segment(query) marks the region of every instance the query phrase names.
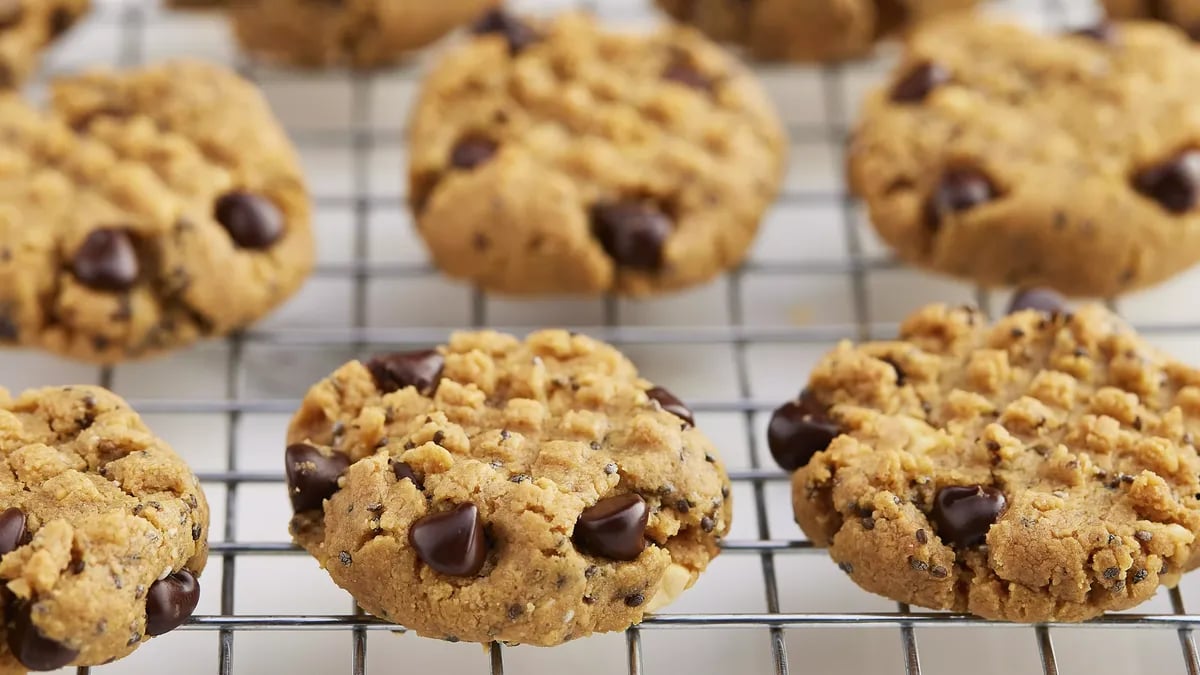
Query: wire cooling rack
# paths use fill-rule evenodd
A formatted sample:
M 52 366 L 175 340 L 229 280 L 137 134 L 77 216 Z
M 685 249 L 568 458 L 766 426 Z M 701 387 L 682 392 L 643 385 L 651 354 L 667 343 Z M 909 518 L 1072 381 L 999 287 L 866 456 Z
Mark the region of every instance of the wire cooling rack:
M 98 64 L 129 66 L 171 56 L 198 56 L 232 64 L 262 86 L 301 150 L 314 192 L 320 250 L 318 270 L 298 298 L 275 316 L 243 334 L 156 361 L 95 370 L 34 353 L 0 354 L 0 372 L 9 388 L 95 380 L 122 393 L 198 469 L 213 508 L 212 554 L 199 612 L 183 630 L 155 639 L 124 661 L 78 673 L 389 673 L 393 672 L 510 673 L 905 673 L 1044 673 L 1200 673 L 1192 631 L 1200 622 L 1187 582 L 1130 612 L 1110 615 L 1085 625 L 1010 626 L 948 613 L 917 611 L 855 589 L 791 522 L 787 478 L 772 466 L 761 441 L 770 409 L 799 390 L 809 366 L 840 338 L 887 337 L 907 311 L 931 301 L 975 302 L 985 309 L 1000 307 L 1005 298 L 897 266 L 870 232 L 856 203 L 845 194 L 840 150 L 860 94 L 885 71 L 889 58 L 824 68 L 768 67 L 758 70 L 789 123 L 793 162 L 780 203 L 766 221 L 757 247 L 744 267 L 707 287 L 662 300 L 517 301 L 495 298 L 442 279 L 429 265 L 404 213 L 402 126 L 424 64 L 368 75 L 293 72 L 247 62 L 238 56 L 218 15 L 175 13 L 147 0 L 98 0 L 98 10 L 49 60 L 50 74 Z M 650 377 L 690 400 L 701 425 L 724 450 L 735 485 L 735 528 L 708 574 L 674 606 L 620 635 L 598 636 L 553 649 L 460 646 L 404 635 L 401 628 L 364 616 L 289 539 L 281 467 L 283 429 L 307 386 L 353 355 L 441 343 L 452 328 L 494 326 L 521 332 L 543 325 L 568 325 L 621 346 Z M 1185 358 L 1200 362 L 1200 321 L 1177 310 L 1190 307 L 1200 276 L 1194 274 L 1121 303 L 1120 309 L 1156 342 Z M 1090 0 L 1006 0 L 998 9 L 1049 27 L 1087 23 L 1096 15 Z M 644 0 L 526 0 L 518 8 L 542 11 L 584 6 L 616 24 L 648 24 L 656 19 Z

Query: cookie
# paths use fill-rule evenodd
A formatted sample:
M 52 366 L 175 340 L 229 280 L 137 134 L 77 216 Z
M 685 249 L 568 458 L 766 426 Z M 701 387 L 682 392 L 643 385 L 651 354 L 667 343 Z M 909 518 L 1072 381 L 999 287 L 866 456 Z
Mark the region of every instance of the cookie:
M 609 33 L 585 14 L 568 14 L 537 24 L 495 11 L 477 25 L 477 38 L 446 56 L 426 80 L 409 128 L 410 200 L 419 229 L 437 265 L 448 274 L 493 291 L 515 294 L 648 294 L 702 283 L 741 262 L 781 181 L 786 142 L 777 117 L 753 76 L 722 50 L 688 29 L 669 28 L 647 35 Z
M 78 359 L 106 363 L 147 356 L 244 327 L 293 294 L 310 270 L 313 256 L 310 208 L 295 152 L 256 88 L 226 70 L 198 63 L 179 62 L 122 73 L 98 72 L 62 80 L 53 85 L 49 112 L 38 110 L 14 94 L 0 96 L 0 132 L 7 140 L 0 153 L 0 342 L 46 349 Z
M 196 476 L 165 442 L 157 439 L 122 399 L 98 387 L 68 386 L 29 391 L 14 399 L 0 388 L 0 610 L 0 672 L 15 675 L 29 671 L 53 670 L 69 665 L 94 667 L 128 655 L 145 641 L 179 627 L 192 613 L 200 596 L 198 577 L 207 562 L 208 507 Z
M 902 33 L 924 20 L 949 12 L 973 7 L 979 0 L 656 0 L 658 6 L 676 20 L 696 26 L 715 40 L 743 45 L 753 57 L 765 60 L 814 61 L 838 60 L 868 55 L 879 40 Z
M 803 394 L 774 413 L 769 429 L 769 448 L 783 467 L 795 470 L 792 481 L 795 518 L 816 546 L 826 546 L 837 565 L 864 589 L 910 604 L 1011 621 L 1079 621 L 1135 606 L 1200 564 L 1200 462 L 1194 440 L 1200 429 L 1200 372 L 1154 349 L 1115 316 L 1097 304 L 1076 311 L 1020 309 L 1027 306 L 1053 308 L 1051 295 L 1021 298 L 1014 313 L 992 323 L 972 308 L 928 307 L 907 318 L 896 341 L 840 345 L 817 365 Z
M 1115 19 L 1151 19 L 1175 24 L 1186 30 L 1193 39 L 1200 38 L 1200 0 L 1102 0 L 1108 16 Z
M 368 0 L 356 2 L 314 2 L 310 0 L 239 0 L 230 4 L 234 32 L 242 47 L 253 53 L 278 62 L 307 67 L 348 66 L 359 68 L 377 67 L 395 62 L 403 56 L 440 38 L 456 28 L 475 19 L 499 0 Z
M 912 38 L 910 50 L 888 84 L 868 98 L 850 144 L 849 169 L 853 189 L 866 200 L 875 229 L 905 261 L 987 285 L 1051 286 L 1069 295 L 1108 297 L 1162 281 L 1200 260 L 1200 93 L 1191 83 L 1200 80 L 1200 50 L 1172 27 L 1139 23 L 1100 27 L 1078 34 L 1049 36 L 1002 24 L 952 21 L 925 28 Z
M 73 26 L 90 9 L 90 0 L 6 0 L 0 4 L 0 87 L 5 89 L 20 85 L 39 64 L 41 52 Z
M 730 483 L 715 449 L 695 426 L 691 411 L 667 391 L 639 378 L 635 366 L 611 346 L 563 331 L 541 331 L 522 340 L 495 332 L 458 333 L 436 351 L 394 354 L 345 365 L 310 390 L 290 424 L 285 469 L 294 511 L 291 534 L 366 611 L 427 636 L 451 640 L 554 645 L 596 632 L 624 630 L 690 587 L 715 555 L 731 521 Z

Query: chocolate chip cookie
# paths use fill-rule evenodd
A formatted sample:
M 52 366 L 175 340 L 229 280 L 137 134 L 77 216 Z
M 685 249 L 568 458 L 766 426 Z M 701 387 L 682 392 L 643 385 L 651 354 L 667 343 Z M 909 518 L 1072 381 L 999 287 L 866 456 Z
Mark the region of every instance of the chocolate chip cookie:
M 1200 261 L 1200 91 L 1191 84 L 1200 80 L 1200 50 L 1173 27 L 1140 23 L 1100 26 L 1077 34 L 1049 36 L 1002 24 L 950 21 L 919 31 L 891 81 L 868 99 L 850 145 L 849 168 L 853 188 L 866 199 L 875 228 L 905 261 L 988 285 L 1051 286 L 1069 295 L 1110 296 L 1159 282 Z
M 1099 304 L 1073 312 L 1057 307 L 1051 294 L 1019 297 L 1014 313 L 993 323 L 971 308 L 927 307 L 905 320 L 898 341 L 840 345 L 817 365 L 803 394 L 776 411 L 768 428 L 771 453 L 793 474 L 793 500 L 797 521 L 817 546 L 828 546 L 837 565 L 863 588 L 903 602 L 1011 621 L 1080 621 L 1137 605 L 1200 564 L 1200 462 L 1194 440 L 1200 429 L 1200 372 L 1154 349 Z
M 698 284 L 741 262 L 780 183 L 786 144 L 778 119 L 754 77 L 723 51 L 689 29 L 669 28 L 647 35 L 611 33 L 583 14 L 567 14 L 545 22 L 532 22 L 495 11 L 476 24 L 477 38 L 446 56 L 426 81 L 410 127 L 410 200 L 421 233 L 441 270 L 492 291 L 523 294 L 647 294 Z
M 39 64 L 41 51 L 66 32 L 89 10 L 91 0 L 4 0 L 0 5 L 0 88 L 10 88 L 21 84 Z
M 0 342 L 46 349 L 75 358 L 106 363 L 150 355 L 244 327 L 294 293 L 312 266 L 313 248 L 308 201 L 295 152 L 258 91 L 229 71 L 199 63 L 179 62 L 122 73 L 98 72 L 61 80 L 53 86 L 49 111 L 38 110 L 14 94 L 0 96 L 0 133 L 7 141 L 0 150 L 0 199 L 5 215 L 0 220 Z
M 155 437 L 121 398 L 99 387 L 75 386 L 28 391 L 15 399 L 0 388 L 0 584 L 0 621 L 4 638 L 0 645 L 0 672 L 11 674 L 102 664 L 126 656 L 151 637 L 171 631 L 189 618 L 199 599 L 198 579 L 207 559 L 208 507 L 198 481 L 183 461 L 163 442 Z
M 1115 19 L 1143 18 L 1172 23 L 1181 27 L 1194 39 L 1200 39 L 1200 0 L 1102 0 L 1109 16 Z
M 638 377 L 635 366 L 611 346 L 563 331 L 542 331 L 523 340 L 493 332 L 454 334 L 448 345 L 433 351 L 394 354 L 345 365 L 310 390 L 289 429 L 285 468 L 294 513 L 292 535 L 369 612 L 433 638 L 554 645 L 595 632 L 623 630 L 689 588 L 718 551 L 718 542 L 731 526 L 730 484 L 714 447 L 695 426 L 691 411 L 669 392 Z
M 376 67 L 394 62 L 407 53 L 431 43 L 458 27 L 475 19 L 499 0 L 369 0 L 354 2 L 315 2 L 311 0 L 238 0 L 229 3 L 236 37 L 244 48 L 264 57 L 293 65 L 315 67 L 344 65 L 360 68 Z
M 879 40 L 905 32 L 915 25 L 934 16 L 973 7 L 980 0 L 656 0 L 658 6 L 675 19 L 695 26 L 716 40 L 744 45 L 755 58 L 770 60 L 821 61 L 851 58 L 867 55 Z

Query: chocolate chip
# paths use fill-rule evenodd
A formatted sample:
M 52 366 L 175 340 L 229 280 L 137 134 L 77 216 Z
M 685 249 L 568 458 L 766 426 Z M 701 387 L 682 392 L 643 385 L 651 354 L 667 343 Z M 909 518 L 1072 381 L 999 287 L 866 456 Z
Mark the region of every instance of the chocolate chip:
M 440 381 L 444 365 L 444 357 L 435 350 L 395 353 L 376 357 L 367 363 L 366 367 L 370 372 L 380 393 L 391 393 L 413 385 L 420 394 L 427 396 L 432 395 Z
M 928 563 L 912 556 L 908 556 L 908 561 L 911 568 L 916 571 L 928 571 L 930 567 Z
M 390 460 L 391 468 L 398 482 L 406 479 L 411 480 L 418 489 L 423 489 L 423 483 L 418 478 L 412 468 L 408 463 L 392 459 L 394 460 Z
M 26 534 L 26 516 L 22 510 L 17 508 L 8 508 L 0 514 L 0 557 L 6 555 L 21 546 Z
M 929 571 L 930 575 L 936 578 L 944 578 L 948 576 L 948 571 L 945 567 L 938 565 L 934 565 Z
M 1110 580 L 1116 578 L 1120 573 L 1120 568 L 1113 566 L 1106 568 L 1103 572 L 1103 577 Z
M 269 248 L 284 234 L 284 216 L 278 207 L 269 199 L 253 193 L 242 191 L 234 191 L 225 194 L 217 200 L 214 211 L 214 217 L 228 232 L 235 243 L 239 248 L 260 250 Z
M 974 485 L 970 486 L 946 486 L 937 493 L 930 517 L 940 538 L 949 545 L 964 549 L 979 546 L 985 543 L 987 533 L 1006 508 L 1006 499 L 1002 492 L 992 487 Z
M 14 599 L 8 607 L 6 633 L 7 643 L 12 654 L 23 666 L 34 671 L 46 671 L 55 670 L 65 666 L 78 657 L 79 652 L 61 643 L 44 636 L 32 620 L 32 604 Z
M 1166 210 L 1175 214 L 1182 214 L 1194 208 L 1200 200 L 1200 149 L 1188 149 L 1161 163 L 1142 170 L 1134 176 L 1133 182 L 1136 190 L 1145 196 L 1157 202 Z
M 637 607 L 643 604 L 645 600 L 643 593 L 634 593 L 625 597 L 624 602 L 627 607 Z
M 712 90 L 712 80 L 692 65 L 681 61 L 676 61 L 667 66 L 661 75 L 664 80 L 677 83 L 698 90 L 708 92 Z
M 499 147 L 497 143 L 489 138 L 478 135 L 468 135 L 458 141 L 451 151 L 450 162 L 456 168 L 466 170 L 472 170 L 488 162 L 496 153 Z
M 944 173 L 930 198 L 928 206 L 928 216 L 931 229 L 939 227 L 942 219 L 956 213 L 966 211 L 997 198 L 997 190 L 987 175 L 976 169 L 961 167 L 949 169 Z
M 891 91 L 891 101 L 899 103 L 921 103 L 934 89 L 951 81 L 951 74 L 945 67 L 933 62 L 919 63 L 914 67 L 894 85 Z
M 132 237 L 124 229 L 107 228 L 92 231 L 85 239 L 72 258 L 72 272 L 80 283 L 95 290 L 106 291 L 119 291 L 128 290 L 137 282 L 139 274 L 139 263 Z
M 150 636 L 157 636 L 168 632 L 183 624 L 192 614 L 196 607 L 200 596 L 200 587 L 197 579 L 188 569 L 182 569 L 152 584 L 146 596 L 146 608 L 147 616 L 145 632 Z
M 593 506 L 583 511 L 576 523 L 573 539 L 577 547 L 591 554 L 615 560 L 632 561 L 639 557 L 645 547 L 645 532 L 649 511 L 643 498 L 637 494 L 629 493 L 603 499 Z
M 591 223 L 592 231 L 608 254 L 619 266 L 646 271 L 657 271 L 663 267 L 663 250 L 666 242 L 673 232 L 672 220 L 656 206 L 639 202 L 624 201 L 603 203 L 593 206 L 591 212 Z
M 496 8 L 486 12 L 474 25 L 472 30 L 476 35 L 495 34 L 500 34 L 507 40 L 511 55 L 516 55 L 532 44 L 540 40 L 538 33 L 530 26 L 513 15 L 500 8 Z
M 1115 44 L 1117 40 L 1117 32 L 1114 25 L 1108 22 L 1101 22 L 1094 25 L 1074 30 L 1070 34 L 1078 36 L 1085 37 L 1107 45 Z
M 1009 304 L 1007 313 L 1012 314 L 1020 311 L 1035 310 L 1052 316 L 1066 312 L 1068 308 L 1066 299 L 1060 293 L 1048 288 L 1027 288 L 1018 290 L 1013 296 Z
M 339 554 L 339 562 L 344 566 L 351 566 L 353 561 L 351 554 L 347 551 L 341 551 Z
M 695 426 L 694 417 L 690 409 L 679 399 L 666 389 L 661 387 L 654 387 L 646 392 L 649 398 L 658 402 L 662 409 L 678 417 L 684 421 L 687 426 Z
M 473 576 L 481 570 L 487 558 L 487 546 L 484 535 L 482 519 L 476 506 L 468 503 L 459 505 L 448 511 L 425 516 L 414 523 L 409 531 L 409 540 L 420 559 L 437 572 L 451 576 Z
M 918 529 L 915 534 L 915 537 L 919 544 L 926 544 L 928 540 L 926 532 L 924 529 Z
M 707 533 L 711 533 L 715 527 L 715 521 L 710 517 L 706 516 L 701 519 L 700 525 L 703 531 Z
M 0 0 L 0 30 L 8 29 L 20 22 L 24 15 L 24 0 Z
M 786 403 L 773 413 L 768 428 L 768 447 L 777 464 L 786 471 L 794 471 L 808 464 L 816 453 L 825 449 L 840 433 L 839 427 L 827 415 L 812 396 L 806 390 L 797 400 Z
M 324 500 L 334 495 L 338 489 L 338 480 L 350 464 L 348 457 L 341 453 L 334 452 L 329 455 L 322 454 L 317 448 L 306 444 L 295 444 L 288 447 L 285 454 L 285 470 L 290 498 L 295 512 L 322 509 Z
M 1147 578 L 1148 574 L 1148 570 L 1144 569 L 1138 569 L 1134 574 L 1132 578 L 1132 583 L 1139 583 L 1143 581 Z

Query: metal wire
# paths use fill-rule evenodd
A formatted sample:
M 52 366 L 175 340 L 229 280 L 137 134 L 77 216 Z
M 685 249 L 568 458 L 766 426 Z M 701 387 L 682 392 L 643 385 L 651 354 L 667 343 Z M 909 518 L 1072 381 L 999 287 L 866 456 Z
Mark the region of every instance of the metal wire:
M 774 673 L 788 674 L 787 631 L 805 628 L 878 627 L 898 629 L 906 674 L 920 675 L 921 667 L 916 628 L 933 627 L 976 629 L 1031 630 L 1027 626 L 999 624 L 964 615 L 918 611 L 898 602 L 896 612 L 792 613 L 781 611 L 776 565 L 776 556 L 823 554 L 808 542 L 769 531 L 765 490 L 770 483 L 787 481 L 787 476 L 765 466 L 754 423 L 757 416 L 771 410 L 779 401 L 754 399 L 746 348 L 765 344 L 827 344 L 847 336 L 867 339 L 893 335 L 897 326 L 871 320 L 868 274 L 898 267 L 894 260 L 868 257 L 857 228 L 853 200 L 845 193 L 792 190 L 782 197 L 782 204 L 839 208 L 849 259 L 832 261 L 748 263 L 730 275 L 728 299 L 729 325 L 686 329 L 620 325 L 618 299 L 603 299 L 604 325 L 579 330 L 618 345 L 723 345 L 733 348 L 738 389 L 733 397 L 691 403 L 696 412 L 737 413 L 743 418 L 752 469 L 731 472 L 733 482 L 750 487 L 758 524 L 756 539 L 723 541 L 724 554 L 758 556 L 764 585 L 766 613 L 657 614 L 625 633 L 629 675 L 644 674 L 642 635 L 644 630 L 714 628 L 766 628 Z M 238 557 L 303 555 L 301 550 L 287 541 L 237 541 L 239 487 L 245 484 L 282 484 L 282 474 L 239 470 L 238 434 L 243 415 L 291 413 L 299 404 L 297 399 L 247 399 L 242 396 L 243 355 L 249 345 L 270 345 L 313 349 L 354 347 L 357 351 L 434 344 L 444 341 L 446 330 L 420 327 L 376 328 L 367 325 L 368 283 L 373 279 L 430 277 L 437 272 L 427 263 L 385 263 L 368 261 L 371 215 L 379 210 L 403 208 L 403 198 L 374 195 L 368 188 L 369 156 L 375 144 L 397 144 L 395 134 L 370 128 L 369 109 L 374 75 L 352 77 L 350 128 L 296 132 L 293 139 L 303 148 L 349 147 L 352 153 L 350 194 L 316 195 L 317 207 L 348 208 L 353 212 L 354 261 L 319 265 L 315 277 L 351 281 L 353 288 L 350 329 L 313 330 L 255 328 L 228 338 L 225 398 L 198 400 L 131 400 L 142 413 L 217 414 L 227 417 L 226 452 L 227 470 L 199 474 L 206 487 L 224 487 L 226 518 L 220 540 L 211 542 L 211 553 L 221 559 L 220 615 L 193 617 L 183 630 L 219 633 L 217 673 L 232 674 L 236 633 L 269 630 L 346 630 L 352 635 L 351 673 L 367 673 L 367 632 L 403 629 L 363 613 L 357 606 L 344 615 L 240 615 L 234 603 Z M 852 326 L 765 327 L 746 325 L 742 280 L 748 275 L 831 275 L 849 278 L 855 320 Z M 1174 630 L 1178 634 L 1187 674 L 1200 675 L 1200 662 L 1192 632 L 1200 626 L 1200 615 L 1187 614 L 1179 589 L 1170 590 L 1171 614 L 1109 614 L 1085 625 L 1093 628 Z M 844 106 L 846 87 L 844 69 L 832 65 L 821 71 L 821 87 L 826 108 L 826 124 L 790 128 L 793 142 L 842 142 L 852 119 Z M 159 15 L 154 3 L 126 0 L 120 11 L 101 10 L 90 20 L 116 26 L 121 35 L 120 62 L 126 65 L 142 62 L 146 27 Z M 1047 624 L 1032 627 L 1044 674 L 1059 673 L 1051 631 L 1071 630 L 1072 624 Z M 488 325 L 487 296 L 477 289 L 471 295 L 471 324 L 477 327 Z M 1136 326 L 1146 334 L 1198 334 L 1200 324 Z M 504 674 L 504 647 L 494 643 L 487 648 L 491 675 Z M 1046 16 L 1060 24 L 1068 17 L 1062 0 L 1043 0 Z M 238 70 L 253 80 L 259 75 L 253 63 L 241 62 Z M 111 388 L 113 370 L 100 370 L 97 381 Z M 987 292 L 979 291 L 976 299 L 985 310 L 991 305 Z M 272 71 L 272 81 L 300 77 Z M 596 2 L 578 0 L 580 5 L 594 9 Z M 829 169 L 841 173 L 840 157 Z

